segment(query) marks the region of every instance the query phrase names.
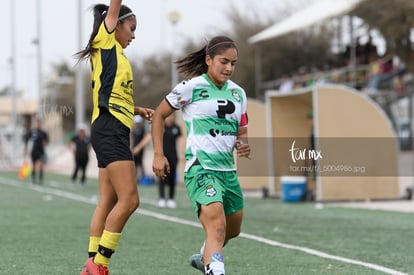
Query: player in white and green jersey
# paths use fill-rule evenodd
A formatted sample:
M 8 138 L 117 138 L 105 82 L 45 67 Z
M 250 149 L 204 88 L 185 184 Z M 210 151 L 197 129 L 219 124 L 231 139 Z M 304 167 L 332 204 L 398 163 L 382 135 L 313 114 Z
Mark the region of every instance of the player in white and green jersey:
M 233 155 L 233 151 L 242 115 L 246 113 L 246 98 L 244 90 L 239 86 L 230 80 L 224 83 L 220 90 L 210 79 L 207 74 L 203 74 L 188 81 L 184 81 L 176 86 L 172 92 L 165 99 L 174 110 L 182 109 L 182 114 L 187 130 L 187 137 L 186 156 L 187 162 L 185 172 L 189 169 L 196 159 L 200 162 L 201 166 L 206 169 L 220 171 L 230 171 L 235 170 Z
M 185 181 L 187 191 L 193 206 L 206 233 L 206 240 L 199 254 L 193 255 L 190 259 L 192 266 L 209 275 L 225 274 L 222 249 L 229 239 L 236 237 L 240 234 L 243 214 L 243 195 L 237 175 L 232 152 L 236 149 L 239 157 L 250 157 L 250 148 L 247 138 L 247 127 L 246 94 L 240 86 L 230 80 L 237 60 L 237 49 L 233 40 L 224 36 L 216 36 L 205 47 L 177 61 L 179 71 L 192 78 L 177 85 L 160 104 L 154 113 L 152 131 L 154 149 L 153 172 L 160 177 L 165 177 L 165 173 L 169 173 L 169 165 L 163 153 L 163 129 L 164 119 L 176 110 L 181 109 L 187 131 Z

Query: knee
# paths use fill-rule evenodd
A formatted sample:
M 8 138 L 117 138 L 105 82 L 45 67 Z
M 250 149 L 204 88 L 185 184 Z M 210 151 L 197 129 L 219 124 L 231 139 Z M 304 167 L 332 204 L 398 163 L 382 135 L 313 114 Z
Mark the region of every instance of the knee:
M 129 208 L 132 214 L 139 206 L 140 202 L 138 195 L 134 196 L 133 197 L 130 201 L 129 206 Z
M 131 195 L 118 200 L 118 204 L 122 211 L 128 213 L 129 215 L 133 213 L 138 207 L 140 202 L 138 196 L 139 195 Z
M 226 229 L 226 240 L 227 240 L 238 237 L 240 235 L 241 231 L 241 224 L 237 223 L 238 224 L 228 224 L 228 225 Z
M 240 229 L 236 230 L 233 230 L 227 233 L 226 236 L 226 240 L 227 240 L 238 237 L 240 234 L 241 233 Z

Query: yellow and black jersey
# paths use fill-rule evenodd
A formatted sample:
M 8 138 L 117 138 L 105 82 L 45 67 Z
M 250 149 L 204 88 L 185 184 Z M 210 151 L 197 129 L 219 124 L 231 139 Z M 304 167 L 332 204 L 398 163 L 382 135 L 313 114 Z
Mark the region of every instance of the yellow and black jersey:
M 99 115 L 99 109 L 104 108 L 108 109 L 110 113 L 126 126 L 131 129 L 133 123 L 134 111 L 133 88 L 133 76 L 131 66 L 128 60 L 124 54 L 123 49 L 115 37 L 115 31 L 109 33 L 103 21 L 98 32 L 93 40 L 92 47 L 97 50 L 92 54 L 90 59 L 92 72 L 93 106 L 92 124 Z

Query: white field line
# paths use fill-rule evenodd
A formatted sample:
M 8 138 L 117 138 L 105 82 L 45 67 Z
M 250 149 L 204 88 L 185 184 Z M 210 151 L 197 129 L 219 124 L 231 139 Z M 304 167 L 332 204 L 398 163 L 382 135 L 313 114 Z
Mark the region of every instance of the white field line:
M 366 268 L 382 272 L 386 274 L 397 275 L 410 275 L 405 273 L 382 266 L 375 264 L 338 256 L 305 247 L 298 246 L 282 243 L 254 235 L 241 232 L 240 237 L 272 246 L 299 251 L 322 258 L 334 260 L 350 264 L 366 267 Z M 96 197 L 92 197 L 90 198 L 64 191 L 42 186 L 34 185 L 22 185 L 22 183 L 17 180 L 1 177 L 0 178 L 0 184 L 10 185 L 16 187 L 23 187 L 43 193 L 90 204 L 96 204 Z M 139 208 L 136 213 L 170 222 L 197 227 L 202 227 L 199 223 L 151 211 Z M 152 200 L 142 199 L 141 202 L 149 204 L 155 204 Z

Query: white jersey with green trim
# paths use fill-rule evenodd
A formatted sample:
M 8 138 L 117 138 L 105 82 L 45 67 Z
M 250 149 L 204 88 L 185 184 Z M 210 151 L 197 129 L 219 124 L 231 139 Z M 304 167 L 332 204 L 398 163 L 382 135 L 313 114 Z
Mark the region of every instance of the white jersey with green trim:
M 247 127 L 247 122 L 240 124 L 242 120 L 242 116 L 246 114 L 247 101 L 245 91 L 238 85 L 230 80 L 225 83 L 221 89 L 214 85 L 206 74 L 202 75 L 180 83 L 165 97 L 170 106 L 176 110 L 181 109 L 183 118 L 187 131 L 187 140 L 185 156 L 187 161 L 185 171 L 187 171 L 197 158 L 204 169 L 223 171 L 230 171 L 235 170 L 233 151 L 234 149 L 239 127 Z

